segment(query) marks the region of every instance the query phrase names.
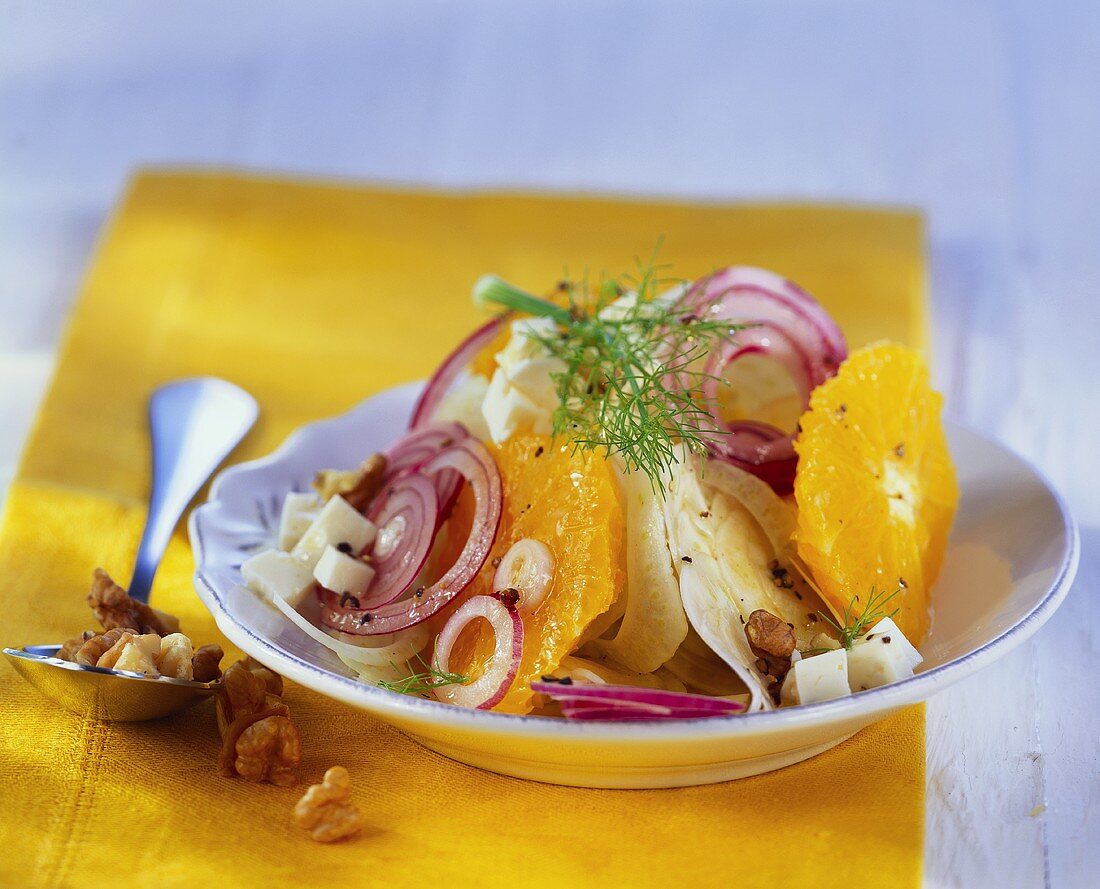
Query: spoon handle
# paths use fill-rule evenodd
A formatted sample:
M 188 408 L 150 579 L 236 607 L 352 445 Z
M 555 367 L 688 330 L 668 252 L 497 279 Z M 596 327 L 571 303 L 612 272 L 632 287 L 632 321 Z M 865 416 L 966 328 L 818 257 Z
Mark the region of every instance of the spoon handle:
M 197 491 L 253 425 L 258 415 L 258 405 L 250 395 L 235 385 L 216 378 L 196 378 L 169 383 L 156 390 L 149 400 L 149 418 L 152 454 L 152 483 L 147 521 L 138 550 L 129 593 L 135 599 L 147 603 L 155 573 L 179 518 Z

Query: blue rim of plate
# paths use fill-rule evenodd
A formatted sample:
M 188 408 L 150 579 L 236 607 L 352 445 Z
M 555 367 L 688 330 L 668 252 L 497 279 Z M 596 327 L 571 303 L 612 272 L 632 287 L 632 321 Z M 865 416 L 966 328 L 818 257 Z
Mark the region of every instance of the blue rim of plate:
M 299 671 L 345 686 L 351 695 L 371 703 L 372 716 L 394 710 L 423 722 L 455 722 L 479 724 L 496 731 L 531 736 L 549 735 L 582 738 L 646 738 L 677 733 L 677 729 L 688 728 L 693 736 L 728 735 L 752 731 L 834 722 L 888 711 L 924 700 L 937 690 L 935 678 L 952 676 L 951 682 L 959 681 L 1028 639 L 1044 624 L 1065 598 L 1075 576 L 1079 559 L 1079 529 L 1061 494 L 1047 477 L 1031 462 L 991 436 L 953 419 L 947 423 L 998 449 L 1025 467 L 1042 485 L 1059 510 L 1066 540 L 1057 572 L 1046 593 L 1023 618 L 990 641 L 963 656 L 903 680 L 838 699 L 793 707 L 723 716 L 676 720 L 588 723 L 552 717 L 520 715 L 474 710 L 386 690 L 317 666 L 281 648 L 232 619 L 216 586 L 204 576 L 202 565 L 205 548 L 202 520 L 207 511 L 219 505 L 219 490 L 227 475 L 280 462 L 310 430 L 345 419 L 362 410 L 371 399 L 366 400 L 343 414 L 306 424 L 291 433 L 275 451 L 265 457 L 228 467 L 213 481 L 207 502 L 194 509 L 187 524 L 197 566 L 194 576 L 195 586 L 203 588 L 218 608 L 213 616 L 226 637 L 246 636 L 268 652 L 274 662 L 290 663 Z M 375 393 L 395 396 L 401 390 L 417 391 L 423 383 L 412 383 Z

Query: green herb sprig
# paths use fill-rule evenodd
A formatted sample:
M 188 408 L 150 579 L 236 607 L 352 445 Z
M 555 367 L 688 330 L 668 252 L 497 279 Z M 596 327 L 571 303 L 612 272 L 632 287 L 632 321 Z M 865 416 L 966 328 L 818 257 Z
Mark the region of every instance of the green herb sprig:
M 551 357 L 559 359 L 566 369 L 552 375 L 559 401 L 553 415 L 553 434 L 573 442 L 576 447 L 621 456 L 628 472 L 644 471 L 655 491 L 664 493 L 663 473 L 679 461 L 680 446 L 697 455 L 707 452 L 709 442 L 726 432 L 715 427 L 709 414 L 702 406 L 702 385 L 709 377 L 701 368 L 702 358 L 715 346 L 742 328 L 727 321 L 700 318 L 673 301 L 655 299 L 658 288 L 670 282 L 658 277 L 656 266 L 639 262 L 637 276 L 603 280 L 594 293 L 585 281 L 560 284 L 569 302 L 565 307 L 521 290 L 495 276 L 482 277 L 473 288 L 476 302 L 554 320 L 557 334 L 528 333 Z M 630 290 L 636 298 L 604 310 Z
M 432 690 L 446 685 L 457 684 L 463 684 L 469 681 L 469 677 L 465 675 L 439 671 L 426 662 L 421 656 L 417 654 L 417 660 L 424 669 L 419 672 L 412 672 L 408 675 L 396 680 L 378 680 L 377 685 L 382 688 L 402 694 L 423 695 Z M 405 666 L 411 670 L 411 663 L 407 662 Z M 395 670 L 400 669 L 395 665 L 391 663 Z
M 825 612 L 819 611 L 818 615 L 837 631 L 841 646 L 847 650 L 851 650 L 853 643 L 868 632 L 872 625 L 885 618 L 894 618 L 901 609 L 896 607 L 887 614 L 883 608 L 901 592 L 900 587 L 891 593 L 881 592 L 872 586 L 867 602 L 859 616 L 853 614 L 859 601 L 859 595 L 854 595 L 845 610 L 842 624 Z

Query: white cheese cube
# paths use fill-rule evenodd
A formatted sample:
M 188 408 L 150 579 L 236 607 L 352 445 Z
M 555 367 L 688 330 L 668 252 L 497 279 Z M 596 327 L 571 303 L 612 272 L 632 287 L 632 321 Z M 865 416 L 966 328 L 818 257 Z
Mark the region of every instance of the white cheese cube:
M 890 618 L 884 618 L 875 625 L 868 634 L 854 643 L 848 657 L 848 675 L 851 691 L 855 692 L 881 686 L 913 675 L 914 669 L 924 660 Z
M 354 596 L 359 596 L 366 592 L 375 574 L 375 570 L 359 559 L 344 553 L 329 544 L 325 549 L 313 572 L 313 577 L 322 587 L 337 593 L 348 593 Z
M 923 657 L 919 652 L 910 642 L 891 618 L 887 617 L 882 619 L 873 626 L 862 640 L 871 640 L 883 634 L 889 634 L 892 640 L 890 644 L 896 645 L 900 644 L 906 658 L 914 669 L 923 662 Z
M 292 492 L 287 495 L 284 501 L 280 521 L 278 547 L 284 551 L 289 551 L 295 546 L 318 515 L 323 505 L 321 499 L 314 493 L 300 493 Z
M 377 530 L 375 526 L 346 501 L 343 497 L 336 495 L 329 500 L 290 553 L 311 571 L 315 568 L 326 547 L 330 545 L 338 547 L 342 543 L 347 544 L 353 554 L 358 554 L 374 540 Z
M 296 607 L 314 583 L 311 569 L 288 553 L 271 549 L 260 553 L 244 562 L 240 569 L 248 587 L 265 598 L 282 598 Z
M 805 704 L 835 699 L 849 694 L 847 651 L 843 649 L 833 651 L 801 659 L 793 664 L 787 682 L 793 681 L 795 686 L 792 690 L 800 703 Z

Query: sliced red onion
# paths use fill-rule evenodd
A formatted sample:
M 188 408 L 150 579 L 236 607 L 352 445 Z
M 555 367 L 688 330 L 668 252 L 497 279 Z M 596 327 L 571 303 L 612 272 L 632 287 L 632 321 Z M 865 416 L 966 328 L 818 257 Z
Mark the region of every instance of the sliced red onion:
M 426 620 L 443 608 L 465 589 L 483 567 L 496 537 L 502 511 L 502 484 L 500 475 L 492 456 L 481 443 L 471 438 L 466 438 L 442 451 L 417 470 L 420 475 L 430 477 L 446 471 L 455 470 L 470 484 L 475 499 L 474 514 L 470 534 L 462 551 L 454 564 L 440 579 L 430 586 L 417 590 L 412 597 L 394 601 L 372 610 L 361 609 L 338 612 L 322 604 L 323 621 L 330 627 L 354 635 L 376 635 L 395 632 Z
M 633 711 L 623 708 L 598 708 L 575 711 L 568 711 L 563 706 L 562 713 L 568 719 L 582 721 L 651 721 L 675 719 L 711 718 L 728 714 L 705 710 L 684 710 L 662 714 Z
M 468 430 L 456 421 L 425 426 L 406 435 L 392 446 L 386 453 L 387 461 L 386 473 L 383 478 L 383 485 L 391 482 L 402 474 L 421 465 L 452 444 L 469 436 Z M 446 518 L 461 487 L 462 478 L 457 472 L 445 472 L 437 475 L 434 481 L 439 497 L 438 519 L 440 523 Z
M 751 421 L 727 423 L 720 418 L 717 405 L 718 379 L 730 363 L 747 354 L 765 354 L 782 364 L 790 373 L 802 397 L 804 406 L 808 406 L 811 391 L 831 376 L 847 355 L 845 340 L 837 325 L 819 303 L 789 280 L 760 268 L 731 267 L 697 281 L 681 299 L 682 307 L 709 320 L 720 319 L 754 326 L 738 332 L 731 340 L 712 353 L 705 369 L 707 376 L 702 388 L 703 403 L 712 417 L 715 429 L 725 433 L 708 439 L 715 456 L 742 467 L 768 482 L 780 494 L 792 490 L 797 458 L 793 446 L 793 435 L 768 424 Z
M 494 578 L 494 590 L 514 589 L 521 593 L 517 608 L 526 613 L 534 612 L 549 593 L 554 578 L 555 560 L 552 551 L 542 542 L 532 538 L 525 538 L 514 543 L 502 557 Z
M 447 422 L 423 426 L 415 431 L 408 433 L 386 451 L 387 463 L 384 479 L 390 480 L 406 470 L 415 468 L 455 442 L 468 437 L 469 433 L 462 424 L 455 422 Z
M 467 625 L 481 617 L 490 623 L 495 636 L 495 648 L 484 673 L 473 682 L 465 684 L 451 684 L 437 687 L 433 692 L 440 700 L 460 706 L 477 709 L 490 709 L 500 703 L 514 682 L 522 656 L 523 626 L 517 609 L 496 597 L 482 595 L 472 597 L 462 604 L 447 621 L 436 640 L 432 668 L 441 673 L 450 673 L 450 657 L 455 643 Z
M 695 694 L 629 686 L 542 681 L 531 682 L 533 692 L 544 694 L 561 704 L 563 715 L 573 719 L 608 720 L 643 720 L 701 718 L 729 715 L 745 711 L 745 705 L 739 702 Z
M 426 562 L 431 550 L 437 526 L 438 502 L 436 488 L 431 479 L 417 473 L 406 473 L 380 492 L 372 504 L 368 517 L 379 529 L 373 550 L 375 575 L 368 589 L 359 597 L 351 598 L 326 590 L 321 590 L 321 599 L 326 607 L 322 609 L 322 621 L 335 629 L 342 629 L 345 615 L 351 614 L 356 617 L 364 612 L 394 601 L 409 589 Z
M 442 400 L 462 371 L 467 367 L 478 352 L 493 340 L 508 316 L 502 315 L 491 320 L 468 336 L 442 363 L 433 374 L 419 398 L 413 410 L 410 421 L 410 429 L 417 429 L 431 422 Z

